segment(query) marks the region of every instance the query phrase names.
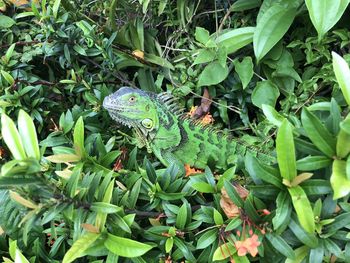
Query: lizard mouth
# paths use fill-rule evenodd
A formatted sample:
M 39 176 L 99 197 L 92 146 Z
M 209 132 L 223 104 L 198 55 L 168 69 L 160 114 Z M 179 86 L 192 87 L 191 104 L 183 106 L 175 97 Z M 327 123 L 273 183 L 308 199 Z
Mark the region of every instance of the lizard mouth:
M 118 105 L 118 101 L 111 99 L 109 96 L 104 99 L 103 104 L 103 108 L 107 110 L 112 119 L 121 124 L 130 128 L 134 128 L 137 126 L 136 122 L 128 118 L 126 118 L 121 114 L 124 113 L 129 112 L 132 110 L 128 107 Z

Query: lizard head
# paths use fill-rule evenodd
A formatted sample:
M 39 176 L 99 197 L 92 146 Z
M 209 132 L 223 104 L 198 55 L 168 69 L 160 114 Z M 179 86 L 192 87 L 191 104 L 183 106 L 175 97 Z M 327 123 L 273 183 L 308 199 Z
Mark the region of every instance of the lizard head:
M 127 126 L 140 129 L 144 134 L 147 134 L 153 130 L 158 128 L 158 117 L 157 110 L 156 106 L 147 92 L 138 89 L 127 87 L 123 87 L 114 93 L 106 97 L 103 102 L 103 107 L 108 111 L 111 118 L 120 123 Z

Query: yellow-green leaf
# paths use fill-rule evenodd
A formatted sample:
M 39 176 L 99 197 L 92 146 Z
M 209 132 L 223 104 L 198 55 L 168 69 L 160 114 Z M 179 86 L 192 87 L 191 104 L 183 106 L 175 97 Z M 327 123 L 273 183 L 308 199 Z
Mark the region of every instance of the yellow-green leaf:
M 295 149 L 293 135 L 293 128 L 291 124 L 285 119 L 279 129 L 277 135 L 276 146 L 277 158 L 280 171 L 282 177 L 287 180 L 292 181 L 296 177 L 297 173 L 296 168 L 296 164 Z
M 141 256 L 146 253 L 153 248 L 152 247 L 152 246 L 126 238 L 121 237 L 110 234 L 108 234 L 108 237 L 104 243 L 107 249 L 114 253 L 115 254 L 124 257 L 130 258 L 137 257 Z
M 36 130 L 32 119 L 25 111 L 21 110 L 19 111 L 18 120 L 18 130 L 24 146 L 27 156 L 32 157 L 38 160 L 40 160 L 40 153 Z
M 310 20 L 311 18 L 312 23 L 317 30 L 319 39 L 321 39 L 338 21 L 341 17 L 350 1 L 348 0 L 305 0 L 306 5 L 309 12 Z
M 49 160 L 50 162 L 57 163 L 64 163 L 73 162 L 77 162 L 81 160 L 81 157 L 77 155 L 73 154 L 55 154 L 57 155 L 53 155 L 45 157 L 45 159 Z
M 26 156 L 22 142 L 20 136 L 16 127 L 14 123 L 6 114 L 2 114 L 1 119 L 2 129 L 1 127 L 2 136 L 7 146 L 11 152 L 14 158 L 18 160 L 22 160 L 26 158 Z
M 84 138 L 84 125 L 83 118 L 81 115 L 77 121 L 75 125 L 74 131 L 73 135 L 74 145 L 75 146 L 77 155 L 80 155 L 81 157 L 85 157 L 86 153 L 85 155 Z
M 326 155 L 331 158 L 335 156 L 336 141 L 334 137 L 326 128 L 316 116 L 308 110 L 309 109 L 304 108 L 301 115 L 301 120 L 306 133 L 315 146 L 320 150 Z
M 332 170 L 332 174 L 330 180 L 331 185 L 334 192 L 334 194 L 333 199 L 337 199 L 345 196 L 349 194 L 350 192 L 350 181 L 347 177 L 346 172 L 346 161 L 340 160 L 334 160 Z
M 303 228 L 309 233 L 314 233 L 315 229 L 314 215 L 313 212 L 311 205 L 303 189 L 299 186 L 295 186 L 293 187 L 289 187 L 288 190 L 291 196 L 293 205 L 298 217 L 300 223 Z
M 92 244 L 102 235 L 99 233 L 94 233 L 88 232 L 81 237 L 73 243 L 73 244 L 70 248 L 66 253 L 63 259 L 62 263 L 68 263 L 72 262 L 76 259 L 83 256 L 85 251 L 92 246 Z
M 338 83 L 342 91 L 344 97 L 348 105 L 350 106 L 350 71 L 348 63 L 340 56 L 336 53 L 332 51 L 333 63 L 333 69 Z

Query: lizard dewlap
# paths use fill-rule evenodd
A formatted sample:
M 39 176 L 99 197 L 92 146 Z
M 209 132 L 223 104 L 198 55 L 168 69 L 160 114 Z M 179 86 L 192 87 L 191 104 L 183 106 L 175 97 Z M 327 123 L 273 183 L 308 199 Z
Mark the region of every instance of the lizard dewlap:
M 106 97 L 103 102 L 103 106 L 109 113 L 112 119 L 122 124 L 134 129 L 139 147 L 147 147 L 148 152 L 153 152 L 158 159 L 166 166 L 175 163 L 183 165 L 186 164 L 196 168 L 203 169 L 210 164 L 218 170 L 224 170 L 234 165 L 240 157 L 244 156 L 248 152 L 267 162 L 273 162 L 275 158 L 262 153 L 258 153 L 235 139 L 230 138 L 220 133 L 209 125 L 205 126 L 189 118 L 177 104 L 174 97 L 168 93 L 157 94 L 128 87 L 123 87 L 114 93 Z

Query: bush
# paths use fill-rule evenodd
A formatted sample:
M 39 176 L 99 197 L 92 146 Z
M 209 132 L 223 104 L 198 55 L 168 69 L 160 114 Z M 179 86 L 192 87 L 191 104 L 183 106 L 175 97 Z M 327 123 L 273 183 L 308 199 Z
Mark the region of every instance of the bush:
M 350 183 L 350 86 L 349 53 L 350 33 L 346 18 L 349 1 L 287 0 L 188 1 L 184 0 L 94 1 L 0 1 L 0 80 L 1 132 L 2 136 L 0 190 L 0 253 L 5 262 L 189 262 L 348 262 L 350 257 L 350 207 L 349 203 Z M 221 173 L 206 169 L 188 177 L 175 164 L 164 168 L 155 157 L 144 149 L 138 149 L 134 138 L 128 129 L 113 122 L 102 107 L 103 98 L 122 86 L 138 87 L 149 92 L 170 92 L 179 99 L 179 104 L 189 110 L 196 105 L 202 109 L 201 115 L 211 114 L 215 121 L 214 125 L 225 133 L 232 133 L 247 145 L 259 152 L 271 154 L 276 160 L 276 164 L 266 164 L 247 152 L 242 162 Z

